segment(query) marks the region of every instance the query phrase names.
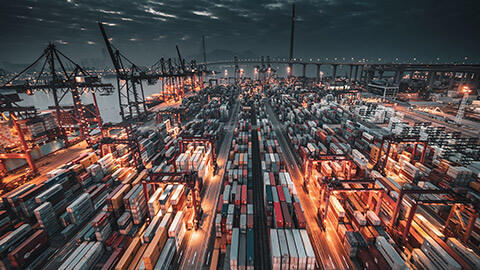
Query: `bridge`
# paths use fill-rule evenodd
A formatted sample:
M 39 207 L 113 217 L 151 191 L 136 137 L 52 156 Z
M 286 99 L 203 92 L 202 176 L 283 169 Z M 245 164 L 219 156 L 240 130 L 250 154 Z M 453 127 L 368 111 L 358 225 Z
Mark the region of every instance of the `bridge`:
M 439 73 L 451 73 L 455 74 L 460 73 L 462 77 L 466 78 L 467 82 L 473 83 L 473 88 L 478 88 L 480 80 L 480 64 L 450 63 L 377 63 L 353 62 L 341 62 L 323 61 L 310 59 L 306 60 L 295 58 L 291 60 L 284 58 L 276 58 L 271 59 L 268 55 L 265 59 L 263 56 L 259 59 L 239 59 L 235 56 L 234 59 L 227 60 L 211 61 L 199 63 L 201 65 L 207 66 L 226 65 L 235 65 L 235 75 L 239 72 L 239 65 L 243 64 L 252 65 L 257 65 L 269 68 L 273 64 L 289 65 L 288 72 L 290 76 L 293 72 L 293 66 L 302 66 L 302 76 L 306 77 L 307 66 L 314 66 L 317 68 L 316 79 L 319 80 L 320 76 L 321 67 L 330 66 L 333 70 L 332 78 L 337 78 L 337 68 L 340 66 L 346 66 L 351 68 L 348 77 L 349 82 L 358 81 L 359 69 L 360 71 L 360 76 L 359 80 L 365 82 L 371 82 L 378 72 L 377 78 L 382 79 L 385 72 L 394 72 L 395 83 L 399 83 L 405 73 L 410 72 L 412 78 L 414 73 L 419 72 L 428 74 L 427 80 L 430 87 L 432 86 L 436 75 Z

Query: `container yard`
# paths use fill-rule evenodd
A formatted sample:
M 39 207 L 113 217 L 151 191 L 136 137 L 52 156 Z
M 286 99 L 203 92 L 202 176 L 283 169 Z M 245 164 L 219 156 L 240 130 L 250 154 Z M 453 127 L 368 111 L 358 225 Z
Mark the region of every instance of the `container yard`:
M 330 96 L 320 89 L 305 91 L 289 81 L 277 80 L 262 88 L 245 81 L 241 84 L 206 88 L 181 102 L 187 104 L 202 103 L 182 115 L 182 125 L 174 118 L 152 119 L 142 125 L 109 126 L 110 142 L 103 138 L 97 149 L 72 158 L 63 165 L 48 172 L 45 181 L 21 186 L 2 196 L 2 269 L 48 268 L 73 269 L 159 269 L 208 267 L 216 269 L 328 269 L 334 265 L 362 269 L 476 269 L 480 263 L 477 250 L 480 239 L 476 217 L 478 172 L 475 161 L 465 166 L 446 157 L 432 138 L 439 135 L 428 132 L 428 126 L 422 125 L 397 133 L 399 113 L 389 109 L 385 121 L 397 124 L 378 126 L 357 116 L 355 104 L 365 102 L 361 99 L 347 101 L 340 96 L 334 101 L 326 102 Z M 199 255 L 196 246 L 208 246 Z M 139 152 L 131 142 L 137 142 Z
M 284 2 L 255 5 L 255 11 L 240 1 L 233 7 L 227 2 L 180 14 L 175 12 L 180 6 L 151 1 L 134 8 L 148 14 L 129 16 L 127 11 L 116 11 L 99 1 L 98 8 L 87 7 L 89 14 L 102 13 L 101 17 L 92 20 L 99 40 L 82 42 L 94 48 L 103 47 L 102 58 L 78 59 L 67 54 L 83 52 L 60 38 L 46 45 L 37 60 L 24 66 L 0 59 L 0 240 L 0 270 L 34 269 L 137 270 L 177 269 L 274 270 L 352 269 L 367 270 L 480 269 L 480 85 L 480 65 L 467 57 L 445 61 L 393 60 L 330 56 L 324 41 L 340 35 L 310 31 L 311 45 L 319 35 L 325 38 L 320 45 L 324 58 L 294 58 L 295 23 L 302 25 L 298 30 L 305 31 L 306 23 L 324 28 L 325 22 L 311 22 L 305 8 L 321 17 L 334 10 L 347 10 L 342 16 L 331 16 L 327 28 L 332 29 L 345 17 L 362 17 L 364 12 L 355 10 L 360 7 L 375 11 L 375 4 L 355 3 L 351 10 L 332 1 L 319 8 L 312 0 L 299 3 L 300 17 Z M 287 59 L 258 56 L 245 45 L 259 26 L 248 27 L 249 33 L 240 34 L 251 22 L 263 19 L 262 14 L 277 25 L 274 15 L 290 13 L 291 17 L 290 55 Z M 204 19 L 224 23 L 237 15 L 219 16 L 217 9 L 241 14 L 243 22 L 233 22 L 240 29 L 234 33 L 236 46 L 246 48 L 241 54 L 223 48 L 207 58 L 205 35 L 201 33 L 202 55 L 191 52 L 198 33 L 186 34 L 179 30 L 185 23 L 169 26 L 170 21 L 192 22 L 201 29 L 214 29 L 216 25 L 203 26 Z M 140 38 L 144 33 L 132 27 L 128 37 L 117 36 L 129 25 L 151 17 L 164 33 L 148 33 L 162 51 L 173 35 L 167 32 L 174 29 L 180 44 L 174 46 L 175 57 L 160 57 L 152 66 L 146 66 L 131 45 L 145 46 L 148 38 Z M 268 47 L 277 56 L 272 42 L 263 39 L 250 43 Z M 222 42 L 216 33 L 204 33 L 218 45 Z M 144 49 L 144 58 L 152 59 L 156 50 Z M 361 38 L 354 38 L 373 51 L 376 47 Z M 80 27 L 82 31 L 91 30 L 76 22 L 67 31 Z M 79 11 L 87 5 L 66 1 Z M 273 34 L 264 23 L 262 38 Z M 16 20 L 6 16 L 5 23 L 30 17 L 15 15 Z M 454 24 L 461 41 L 461 29 L 471 28 Z M 192 59 L 182 58 L 183 46 Z M 33 17 L 38 24 L 52 21 Z M 232 54 L 233 60 L 217 58 Z M 376 16 L 375 23 L 382 21 L 384 16 Z M 345 29 L 345 36 L 355 37 Z

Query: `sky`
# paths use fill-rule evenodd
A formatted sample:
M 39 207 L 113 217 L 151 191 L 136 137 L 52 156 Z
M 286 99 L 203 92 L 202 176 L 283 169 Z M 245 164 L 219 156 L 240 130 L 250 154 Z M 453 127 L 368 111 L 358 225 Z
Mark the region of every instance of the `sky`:
M 478 50 L 480 44 L 479 23 L 480 0 L 328 0 L 304 1 L 272 0 L 228 0 L 206 1 L 202 0 L 144 1 L 120 0 L 0 0 L 0 62 L 21 63 L 30 64 L 40 55 L 48 42 L 55 42 L 60 50 L 74 60 L 89 59 L 105 59 L 105 46 L 96 21 L 103 21 L 107 32 L 113 43 L 121 52 L 138 65 L 152 65 L 161 57 L 176 57 L 175 44 L 179 46 L 184 57 L 201 56 L 202 36 L 205 36 L 207 59 L 215 59 L 209 52 L 222 50 L 259 56 L 268 55 L 274 58 L 289 58 L 290 19 L 292 4 L 296 3 L 296 19 L 294 57 L 299 58 L 350 60 L 357 61 L 361 59 L 377 62 L 480 62 L 480 54 Z

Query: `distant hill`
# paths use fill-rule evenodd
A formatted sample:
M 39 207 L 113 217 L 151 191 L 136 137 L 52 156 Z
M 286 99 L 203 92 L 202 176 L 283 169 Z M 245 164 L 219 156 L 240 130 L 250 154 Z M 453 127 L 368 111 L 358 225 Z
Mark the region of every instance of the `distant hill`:
M 229 60 L 233 60 L 235 55 L 240 59 L 244 59 L 258 58 L 262 57 L 249 50 L 247 50 L 240 52 L 235 52 L 225 49 L 216 49 L 206 53 L 207 62 L 208 61 Z M 187 60 L 190 60 L 194 59 L 198 61 L 199 62 L 203 62 L 203 55 L 201 54 L 195 54 L 186 57 Z
M 105 58 L 84 58 L 77 63 L 84 68 L 103 68 L 108 67 L 112 64 Z M 30 63 L 14 63 L 6 61 L 0 61 L 0 67 L 5 73 L 10 74 L 16 72 L 20 72 L 30 65 Z M 41 61 L 34 66 L 30 68 L 28 72 L 38 71 L 42 68 L 43 61 Z
M 15 72 L 20 72 L 26 68 L 29 64 L 25 64 L 13 63 L 6 61 L 2 61 L 2 67 L 0 67 L 0 68 L 4 69 L 5 73 L 9 74 Z M 29 70 L 33 71 L 37 71 L 36 67 L 33 67 Z

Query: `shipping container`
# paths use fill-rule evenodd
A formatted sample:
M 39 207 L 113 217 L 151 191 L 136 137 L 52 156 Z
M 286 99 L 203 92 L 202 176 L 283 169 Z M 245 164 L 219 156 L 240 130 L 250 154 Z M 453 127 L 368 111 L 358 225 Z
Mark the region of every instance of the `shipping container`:
M 163 246 L 164 246 L 167 239 L 168 234 L 167 233 L 168 229 L 164 228 L 159 228 L 152 241 L 148 246 L 143 255 L 143 261 L 145 265 L 145 269 L 148 270 L 153 270 L 156 263 L 160 255 L 161 250 Z
M 49 246 L 48 237 L 47 233 L 43 230 L 39 230 L 32 235 L 21 244 L 8 255 L 8 259 L 9 259 L 13 267 L 17 267 L 19 269 L 24 269 L 46 250 Z
M 279 244 L 277 230 L 275 229 L 270 229 L 270 247 L 271 255 L 272 269 L 275 270 L 280 270 L 282 265 L 282 255 Z
M 290 254 L 289 252 L 287 240 L 284 229 L 277 229 L 278 239 L 279 244 L 280 248 L 281 258 L 281 269 L 289 269 L 290 265 Z
M 307 231 L 303 229 L 301 229 L 300 232 L 304 246 L 307 258 L 307 268 L 308 270 L 312 269 L 311 270 L 315 269 L 316 265 L 316 259 L 315 254 L 308 235 Z
M 274 202 L 274 212 L 275 228 L 283 228 L 284 226 L 284 222 L 283 217 L 282 210 L 281 206 L 279 202 Z

